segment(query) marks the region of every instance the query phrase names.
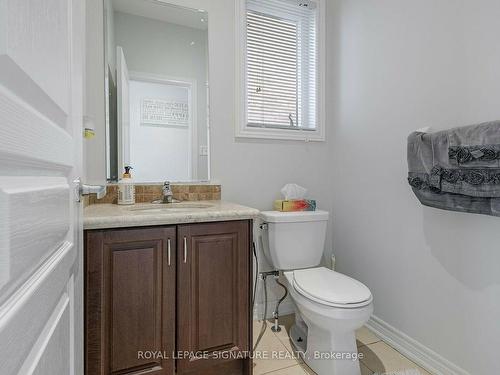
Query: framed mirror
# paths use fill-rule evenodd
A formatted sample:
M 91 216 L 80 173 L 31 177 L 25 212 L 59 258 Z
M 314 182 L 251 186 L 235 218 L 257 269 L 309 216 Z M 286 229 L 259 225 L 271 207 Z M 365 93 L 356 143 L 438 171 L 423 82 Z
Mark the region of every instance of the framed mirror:
M 158 0 L 104 0 L 104 20 L 106 119 L 106 138 L 107 180 L 113 182 L 120 178 L 125 166 L 132 166 L 134 181 L 143 183 L 169 180 L 175 182 L 208 181 L 210 177 L 209 158 L 209 125 L 208 48 L 208 13 L 202 10 L 181 7 Z

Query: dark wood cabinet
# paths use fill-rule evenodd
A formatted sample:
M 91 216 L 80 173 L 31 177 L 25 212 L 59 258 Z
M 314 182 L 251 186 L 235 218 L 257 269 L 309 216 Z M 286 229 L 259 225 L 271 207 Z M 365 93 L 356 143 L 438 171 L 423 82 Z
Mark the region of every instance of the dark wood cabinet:
M 197 353 L 201 355 L 177 360 L 177 373 L 194 373 L 204 374 L 203 369 L 228 362 L 242 356 L 249 351 L 250 301 L 249 292 L 251 288 L 249 282 L 250 268 L 249 233 L 249 222 L 237 221 L 236 222 L 183 225 L 178 227 L 178 269 L 177 278 L 178 282 L 177 309 L 178 322 L 177 341 L 177 349 L 181 352 Z M 248 363 L 244 360 L 235 363 L 243 369 Z
M 99 230 L 85 231 L 86 287 L 86 375 L 131 374 L 137 375 L 144 374 L 162 375 L 169 374 L 251 374 L 251 361 L 248 356 L 251 350 L 251 307 L 252 259 L 251 244 L 252 222 L 248 220 L 226 222 L 193 224 L 163 227 Z
M 174 361 L 159 353 L 173 353 L 175 349 L 176 254 L 176 227 L 161 228 L 86 231 L 86 283 L 85 287 L 86 303 L 86 375 L 121 374 L 143 374 L 166 375 L 174 374 Z

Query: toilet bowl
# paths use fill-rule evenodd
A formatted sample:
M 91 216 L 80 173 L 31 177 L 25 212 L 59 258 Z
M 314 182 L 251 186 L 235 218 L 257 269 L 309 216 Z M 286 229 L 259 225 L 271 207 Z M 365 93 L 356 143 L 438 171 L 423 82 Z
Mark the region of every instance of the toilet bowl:
M 345 275 L 323 267 L 318 267 L 323 251 L 329 213 L 325 211 L 301 212 L 286 212 L 268 211 L 261 213 L 261 218 L 266 225 L 263 226 L 262 239 L 264 253 L 269 262 L 284 274 L 288 290 L 296 308 L 296 323 L 291 330 L 290 338 L 299 353 L 307 364 L 319 375 L 361 375 L 355 335 L 355 331 L 367 322 L 373 311 L 373 298 L 369 289 L 359 281 Z
M 290 331 L 306 335 L 306 347 L 301 346 L 299 342 L 300 338 L 291 338 L 304 360 L 317 374 L 346 375 L 360 375 L 360 368 L 355 335 L 355 331 L 366 323 L 373 311 L 372 297 L 367 287 L 357 281 L 339 273 L 323 268 L 315 268 L 305 270 L 284 272 L 288 287 L 288 289 L 296 307 L 296 313 L 305 322 L 305 327 L 301 329 L 294 329 Z M 308 271 L 306 284 L 296 276 L 302 271 Z

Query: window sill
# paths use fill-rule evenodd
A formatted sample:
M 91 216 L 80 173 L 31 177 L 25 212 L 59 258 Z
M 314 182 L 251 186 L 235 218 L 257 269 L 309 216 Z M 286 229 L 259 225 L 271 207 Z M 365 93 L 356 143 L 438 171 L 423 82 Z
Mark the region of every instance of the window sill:
M 237 128 L 235 136 L 237 138 L 244 138 L 280 140 L 312 142 L 320 142 L 325 141 L 325 135 L 319 130 L 306 130 L 266 128 L 251 127 L 245 126 L 247 127 Z

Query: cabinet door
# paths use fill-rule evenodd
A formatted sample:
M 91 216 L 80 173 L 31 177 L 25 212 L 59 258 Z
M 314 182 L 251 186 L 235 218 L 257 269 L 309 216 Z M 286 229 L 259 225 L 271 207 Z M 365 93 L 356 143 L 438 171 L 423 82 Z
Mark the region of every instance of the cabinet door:
M 250 350 L 250 322 L 251 258 L 250 235 L 251 221 L 235 221 L 233 222 L 197 224 L 178 226 L 178 292 L 177 312 L 178 316 L 177 349 L 181 354 L 197 352 L 205 354 L 205 358 L 182 358 L 177 360 L 177 371 L 181 373 L 206 374 L 215 373 L 213 367 L 219 367 L 219 373 L 238 374 L 249 373 L 250 361 L 245 359 L 236 361 L 214 357 L 220 352 L 245 355 L 244 351 Z
M 169 375 L 174 373 L 174 362 L 171 358 L 175 348 L 175 269 L 176 227 L 94 231 L 86 231 L 86 375 L 127 374 Z

